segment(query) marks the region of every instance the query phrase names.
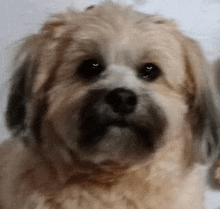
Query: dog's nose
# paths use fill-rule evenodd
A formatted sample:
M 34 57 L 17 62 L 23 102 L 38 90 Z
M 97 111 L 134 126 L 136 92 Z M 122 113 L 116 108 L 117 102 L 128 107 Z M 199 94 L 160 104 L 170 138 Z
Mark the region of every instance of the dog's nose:
M 113 111 L 122 114 L 128 114 L 133 112 L 134 111 L 137 104 L 137 98 L 136 94 L 132 91 L 124 88 L 116 88 L 108 93 L 106 97 L 106 103 L 110 105 L 112 107 Z

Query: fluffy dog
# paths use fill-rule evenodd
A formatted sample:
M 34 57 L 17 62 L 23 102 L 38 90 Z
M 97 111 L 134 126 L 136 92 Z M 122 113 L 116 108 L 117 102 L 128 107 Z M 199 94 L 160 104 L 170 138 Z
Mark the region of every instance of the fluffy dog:
M 203 209 L 203 197 L 206 175 L 206 169 L 199 170 L 197 164 L 210 162 L 216 153 L 217 141 L 215 123 L 209 115 L 209 106 L 205 102 L 209 92 L 202 72 L 209 69 L 197 43 L 184 35 L 178 30 L 173 22 L 159 17 L 140 13 L 128 8 L 113 4 L 102 4 L 81 12 L 70 11 L 62 14 L 57 14 L 44 24 L 40 32 L 27 38 L 21 48 L 15 61 L 15 69 L 6 114 L 7 125 L 13 135 L 11 139 L 4 142 L 0 149 L 0 209 L 99 209 L 103 208 L 138 209 Z

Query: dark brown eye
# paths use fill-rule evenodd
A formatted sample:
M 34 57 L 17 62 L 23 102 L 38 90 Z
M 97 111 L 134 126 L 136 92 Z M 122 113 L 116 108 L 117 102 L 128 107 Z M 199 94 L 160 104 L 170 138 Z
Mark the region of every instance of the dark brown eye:
M 104 66 L 99 62 L 95 59 L 88 59 L 86 60 L 85 60 L 79 65 L 78 70 L 79 74 L 80 74 L 85 78 L 91 78 L 98 75 L 104 70 Z
M 152 63 L 147 63 L 143 65 L 140 69 L 140 74 L 139 74 L 140 76 L 148 81 L 154 81 L 161 73 L 161 71 L 159 67 Z

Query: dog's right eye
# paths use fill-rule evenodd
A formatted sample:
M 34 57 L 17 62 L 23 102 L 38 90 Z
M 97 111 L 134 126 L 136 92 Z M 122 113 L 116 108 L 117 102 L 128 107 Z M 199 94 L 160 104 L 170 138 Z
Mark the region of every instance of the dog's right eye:
M 99 62 L 95 59 L 87 59 L 89 60 L 85 60 L 79 65 L 78 70 L 79 74 L 80 74 L 85 78 L 91 78 L 98 75 L 104 70 L 104 66 Z
M 160 76 L 161 72 L 160 68 L 156 65 L 153 63 L 146 63 L 141 67 L 140 71 L 139 76 L 143 78 L 148 81 L 153 81 L 158 77 Z

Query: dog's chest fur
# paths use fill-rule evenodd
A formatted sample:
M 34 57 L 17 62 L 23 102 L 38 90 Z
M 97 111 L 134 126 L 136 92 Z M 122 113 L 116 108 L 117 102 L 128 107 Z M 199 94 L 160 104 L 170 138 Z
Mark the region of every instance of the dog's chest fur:
M 203 195 L 206 170 L 195 166 L 190 166 L 188 171 L 183 172 L 182 158 L 183 146 L 183 139 L 177 139 L 169 143 L 158 152 L 156 153 L 149 166 L 138 167 L 122 177 L 115 183 L 109 186 L 98 185 L 93 182 L 85 181 L 81 184 L 74 181 L 62 186 L 55 186 L 59 181 L 52 181 L 49 170 L 45 164 L 45 168 L 43 167 L 37 169 L 39 162 L 35 157 L 30 160 L 27 157 L 24 150 L 19 145 L 11 149 L 4 149 L 5 153 L 10 153 L 15 162 L 20 167 L 26 165 L 21 162 L 26 162 L 27 166 L 25 170 L 29 170 L 34 165 L 36 166 L 31 177 L 26 177 L 19 187 L 21 189 L 24 184 L 25 191 L 29 191 L 24 200 L 14 199 L 13 197 L 15 190 L 7 183 L 7 179 L 3 179 L 4 189 L 9 195 L 7 198 L 11 198 L 15 200 L 9 208 L 14 208 L 15 205 L 21 204 L 19 208 L 30 209 L 118 209 L 180 209 L 203 209 Z M 19 190 L 14 197 L 18 198 L 22 191 Z M 34 182 L 38 182 L 38 186 L 34 185 Z M 18 156 L 25 159 L 21 161 Z M 10 204 L 10 199 L 5 201 Z M 20 177 L 14 176 L 15 180 Z M 52 186 L 55 188 L 51 190 Z M 32 179 L 30 182 L 28 179 Z
M 116 183 L 111 186 L 98 186 L 89 182 L 82 185 L 78 184 L 70 184 L 56 194 L 48 197 L 42 196 L 36 193 L 34 193 L 27 204 L 27 209 L 29 209 L 29 205 L 37 204 L 35 208 L 51 209 L 53 208 L 62 209 L 103 209 L 107 208 L 116 209 L 178 209 L 203 209 L 203 194 L 205 186 L 202 182 L 205 182 L 206 173 L 206 169 L 200 166 L 196 166 L 184 174 L 181 171 L 181 167 L 178 163 L 182 156 L 175 153 L 177 152 L 181 153 L 176 149 L 165 157 L 163 154 L 155 156 L 156 164 L 154 161 L 152 168 L 146 167 L 140 168 L 131 172 L 120 179 L 118 183 Z M 163 153 L 162 149 L 159 153 Z M 173 155 L 175 155 L 175 159 L 174 161 Z
M 201 184 L 204 172 L 201 169 L 195 168 L 193 172 L 183 181 L 179 179 L 173 179 L 171 183 L 171 177 L 167 175 L 167 179 L 154 179 L 150 180 L 144 179 L 143 172 L 137 172 L 133 175 L 127 176 L 123 182 L 111 188 L 101 188 L 74 186 L 70 186 L 66 188 L 58 195 L 47 199 L 36 193 L 32 195 L 32 196 L 24 208 L 32 208 L 34 204 L 35 208 L 50 209 L 54 208 L 61 209 L 102 209 L 106 208 L 129 209 L 157 209 L 161 208 L 168 209 L 202 209 L 203 205 L 201 202 L 203 189 Z M 164 184 L 157 187 L 161 182 L 162 180 Z M 180 184 L 173 185 L 178 182 Z

